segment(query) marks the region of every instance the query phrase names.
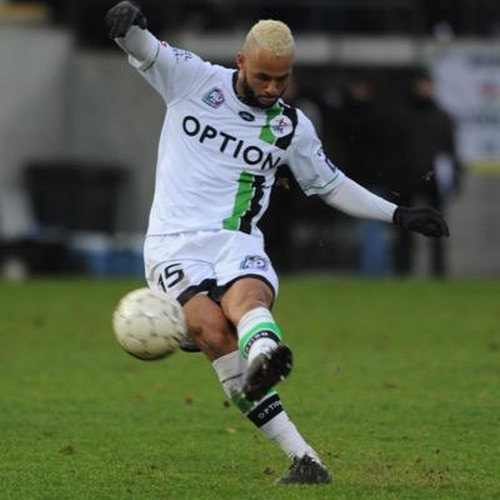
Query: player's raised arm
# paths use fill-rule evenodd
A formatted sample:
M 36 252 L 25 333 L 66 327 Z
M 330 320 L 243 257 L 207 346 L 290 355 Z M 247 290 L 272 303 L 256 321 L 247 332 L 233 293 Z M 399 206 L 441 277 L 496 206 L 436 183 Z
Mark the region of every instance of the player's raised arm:
M 125 0 L 120 2 L 109 10 L 105 17 L 105 22 L 108 29 L 109 37 L 116 41 L 118 45 L 138 62 L 137 67 L 143 69 L 153 62 L 157 55 L 160 42 L 147 30 L 147 20 L 142 12 L 138 3 L 130 0 Z
M 203 61 L 197 56 L 188 51 L 172 47 L 168 44 L 160 41 L 151 33 L 147 29 L 147 21 L 137 1 L 125 0 L 120 2 L 107 12 L 105 19 L 109 35 L 129 56 L 129 62 L 160 94 L 167 105 L 190 94 L 195 87 L 201 84 L 210 71 L 210 64 Z

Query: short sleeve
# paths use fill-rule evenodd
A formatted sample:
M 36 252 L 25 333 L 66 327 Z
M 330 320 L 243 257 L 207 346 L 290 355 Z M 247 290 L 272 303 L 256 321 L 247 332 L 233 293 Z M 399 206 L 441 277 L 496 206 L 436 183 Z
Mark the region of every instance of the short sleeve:
M 168 105 L 180 98 L 188 94 L 198 86 L 204 79 L 209 72 L 211 67 L 210 63 L 204 61 L 196 55 L 186 50 L 173 47 L 165 42 L 158 43 L 157 53 L 153 60 L 146 63 L 141 63 L 129 55 L 129 61 L 142 75 L 160 94 Z
M 332 162 L 325 153 L 321 142 L 317 135 L 313 125 L 309 119 L 298 109 L 298 134 L 296 142 L 289 158 L 289 167 L 297 181 L 306 195 L 322 195 L 329 192 L 342 182 L 344 175 Z

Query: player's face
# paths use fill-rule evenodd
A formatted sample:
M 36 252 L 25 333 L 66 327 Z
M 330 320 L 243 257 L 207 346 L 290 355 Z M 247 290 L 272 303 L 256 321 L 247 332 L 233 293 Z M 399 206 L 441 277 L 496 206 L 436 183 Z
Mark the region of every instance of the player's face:
M 238 53 L 237 60 L 239 71 L 237 86 L 237 90 L 244 98 L 251 105 L 264 108 L 272 107 L 285 91 L 290 80 L 292 72 L 294 55 L 290 54 L 283 56 L 277 56 L 266 49 L 262 48 L 247 54 Z

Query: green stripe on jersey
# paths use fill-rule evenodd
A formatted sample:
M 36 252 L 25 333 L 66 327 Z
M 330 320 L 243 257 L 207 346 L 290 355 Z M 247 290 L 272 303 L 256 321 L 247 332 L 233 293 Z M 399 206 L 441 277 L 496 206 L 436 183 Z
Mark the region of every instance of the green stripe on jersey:
M 279 104 L 266 111 L 266 125 L 263 126 L 261 130 L 260 139 L 265 142 L 272 145 L 276 142 L 276 138 L 272 131 L 270 126 L 270 122 L 276 117 L 282 113 L 282 109 Z
M 238 181 L 238 188 L 234 205 L 232 215 L 223 221 L 223 228 L 229 230 L 238 230 L 239 228 L 241 218 L 250 208 L 254 190 L 254 175 L 247 172 L 242 172 Z

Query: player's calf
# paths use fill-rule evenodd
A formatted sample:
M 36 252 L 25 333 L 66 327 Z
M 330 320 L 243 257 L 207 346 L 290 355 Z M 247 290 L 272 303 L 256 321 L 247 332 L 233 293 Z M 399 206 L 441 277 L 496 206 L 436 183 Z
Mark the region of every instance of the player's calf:
M 281 343 L 282 336 L 280 328 L 275 322 L 271 312 L 266 307 L 256 307 L 242 316 L 237 326 L 238 336 L 238 344 L 241 355 L 248 360 L 248 369 L 245 384 L 243 391 L 247 399 L 254 401 L 261 399 L 273 386 L 286 378 L 291 371 L 293 362 L 291 350 L 285 345 Z

